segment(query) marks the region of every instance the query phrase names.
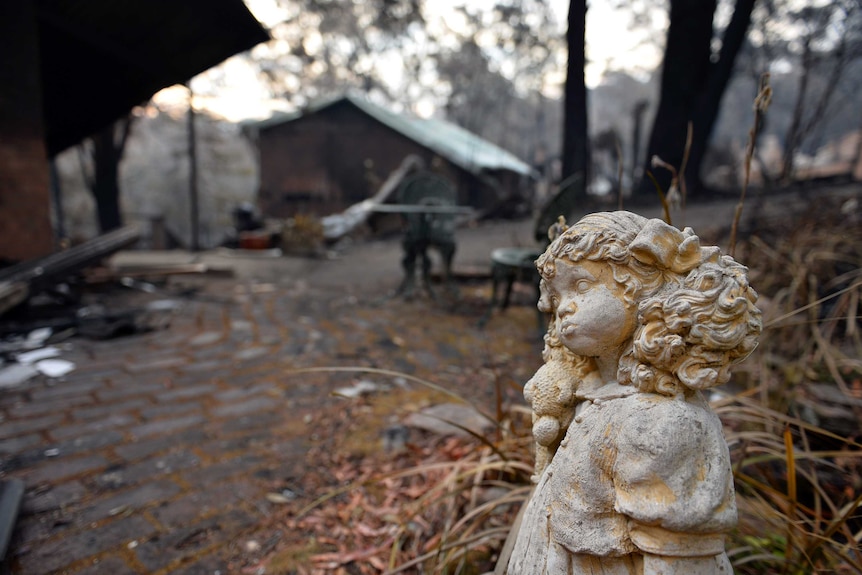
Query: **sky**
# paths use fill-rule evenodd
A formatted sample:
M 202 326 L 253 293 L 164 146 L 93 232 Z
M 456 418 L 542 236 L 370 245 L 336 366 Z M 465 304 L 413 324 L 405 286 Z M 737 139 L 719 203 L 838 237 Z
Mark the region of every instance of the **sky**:
M 646 42 L 646 32 L 635 33 L 628 29 L 628 16 L 625 11 L 611 7 L 608 2 L 592 1 L 587 13 L 586 39 L 588 64 L 585 73 L 587 85 L 593 87 L 599 84 L 604 73 L 608 69 L 625 70 L 637 77 L 657 67 L 661 58 L 661 51 L 652 43 Z M 233 57 L 218 66 L 226 81 L 216 97 L 195 96 L 195 107 L 206 109 L 231 121 L 266 118 L 275 110 L 284 108 L 284 102 L 270 100 L 254 69 L 241 59 Z M 244 0 L 250 10 L 263 25 L 270 28 L 284 18 L 284 13 L 275 0 Z M 165 107 L 184 107 L 188 105 L 188 92 L 184 87 L 175 86 L 161 91 L 153 98 L 159 105 Z M 433 0 L 427 3 L 443 19 L 460 0 Z M 564 34 L 569 0 L 551 0 Z M 192 79 L 192 88 L 197 92 L 207 92 L 207 73 Z M 666 25 L 665 11 L 655 11 L 653 15 L 653 29 L 663 29 Z M 470 0 L 478 5 L 493 4 L 493 0 Z

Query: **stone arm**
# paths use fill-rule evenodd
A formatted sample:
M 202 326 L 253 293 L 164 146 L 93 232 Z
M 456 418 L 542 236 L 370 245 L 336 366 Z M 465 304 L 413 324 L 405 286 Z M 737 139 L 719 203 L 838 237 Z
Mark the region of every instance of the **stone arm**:
M 736 509 L 729 455 L 719 420 L 702 401 L 695 402 L 647 396 L 640 404 L 637 416 L 626 418 L 617 437 L 616 454 L 613 472 L 616 510 L 629 518 L 629 535 L 633 544 L 645 554 L 645 573 L 721 573 L 716 567 L 717 556 L 723 557 L 725 532 L 736 524 Z M 704 562 L 703 570 L 696 566 Z

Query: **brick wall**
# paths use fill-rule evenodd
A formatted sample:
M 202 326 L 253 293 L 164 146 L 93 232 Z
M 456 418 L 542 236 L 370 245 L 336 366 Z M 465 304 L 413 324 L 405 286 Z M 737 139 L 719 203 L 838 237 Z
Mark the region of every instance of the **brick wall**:
M 54 245 L 50 215 L 49 167 L 43 138 L 42 107 L 39 68 L 38 35 L 36 25 L 34 0 L 17 0 L 13 2 L 0 2 L 0 258 L 19 260 L 50 254 Z

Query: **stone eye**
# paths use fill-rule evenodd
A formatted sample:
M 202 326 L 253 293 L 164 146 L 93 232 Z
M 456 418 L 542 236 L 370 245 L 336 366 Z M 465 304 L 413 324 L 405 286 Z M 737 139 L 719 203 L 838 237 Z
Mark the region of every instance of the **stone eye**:
M 590 281 L 585 279 L 578 280 L 575 285 L 575 288 L 577 292 L 582 294 L 588 291 L 592 285 Z

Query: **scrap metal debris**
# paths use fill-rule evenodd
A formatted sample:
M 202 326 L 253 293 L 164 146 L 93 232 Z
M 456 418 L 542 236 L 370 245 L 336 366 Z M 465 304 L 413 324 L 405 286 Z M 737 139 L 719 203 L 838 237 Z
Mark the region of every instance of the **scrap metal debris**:
M 440 435 L 455 435 L 463 437 L 480 436 L 493 427 L 493 421 L 483 415 L 473 407 L 465 404 L 447 403 L 430 406 L 409 415 L 404 422 L 406 426 L 421 429 Z
M 0 316 L 24 302 L 30 297 L 59 283 L 71 275 L 97 263 L 107 256 L 137 241 L 141 235 L 137 226 L 127 226 L 100 236 L 74 247 L 38 259 L 25 261 L 0 270 Z
M 10 320 L 0 323 L 0 389 L 16 388 L 40 374 L 49 378 L 62 378 L 76 368 L 75 363 L 61 358 L 64 348 L 71 344 L 55 345 L 73 335 L 78 335 L 92 339 L 106 339 L 167 328 L 174 314 L 181 308 L 181 304 L 173 300 L 155 300 L 145 305 L 113 312 L 100 305 L 89 305 L 70 310 L 66 308 L 60 310 L 52 317 L 20 321 Z
M 0 270 L 0 389 L 17 388 L 39 374 L 49 378 L 61 378 L 76 368 L 75 363 L 60 358 L 63 350 L 55 345 L 73 335 L 102 339 L 165 328 L 180 304 L 172 300 L 161 300 L 121 310 L 109 310 L 104 305 L 80 304 L 83 274 L 99 264 L 103 259 L 138 240 L 141 232 L 134 225 L 107 233 L 77 246 L 38 259 L 21 262 Z M 140 289 L 144 282 L 131 278 L 125 278 L 130 287 Z M 180 270 L 169 269 L 166 273 L 199 271 L 186 268 Z

